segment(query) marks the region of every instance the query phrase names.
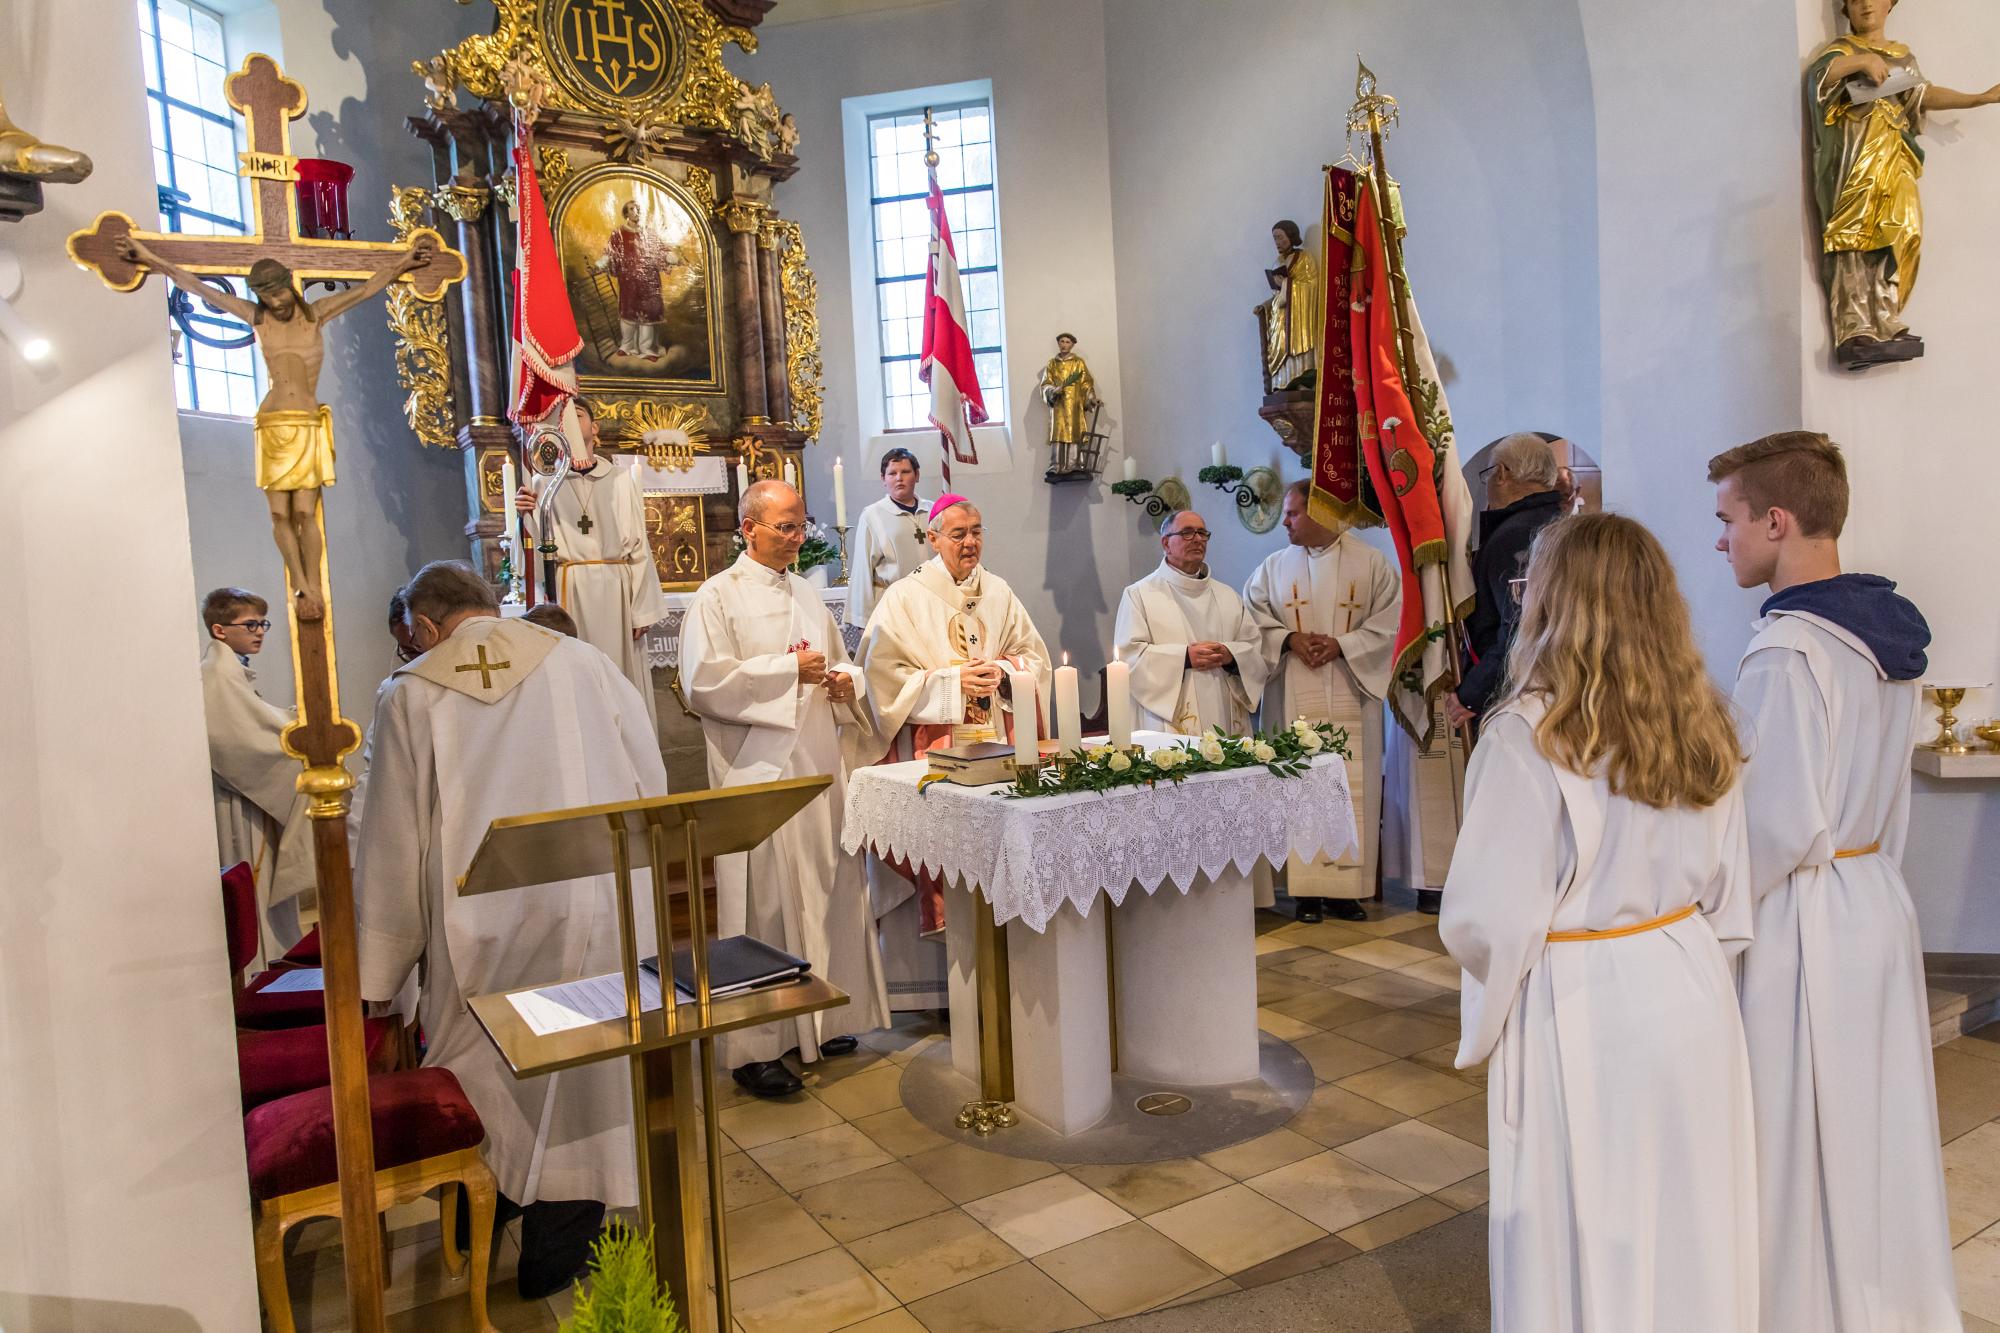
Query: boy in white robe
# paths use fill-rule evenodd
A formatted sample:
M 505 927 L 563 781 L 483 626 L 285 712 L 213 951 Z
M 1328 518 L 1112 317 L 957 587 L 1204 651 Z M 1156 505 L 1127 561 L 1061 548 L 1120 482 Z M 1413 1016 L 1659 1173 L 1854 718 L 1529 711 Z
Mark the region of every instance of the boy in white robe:
M 806 583 L 788 570 L 806 536 L 805 504 L 794 487 L 771 479 L 751 485 L 740 502 L 745 551 L 730 568 L 706 581 L 691 600 L 682 631 L 683 683 L 691 709 L 701 715 L 711 784 L 717 789 L 827 773 L 832 785 L 750 853 L 716 858 L 719 935 L 747 934 L 809 961 L 815 973 L 851 996 L 848 1005 L 785 1022 L 729 1032 L 719 1049 L 738 1083 L 758 1096 L 778 1097 L 799 1091 L 802 1084 L 781 1059 L 792 1048 L 802 1061 L 851 1053 L 858 1034 L 890 1024 L 888 999 L 862 865 L 839 849 L 846 783 L 838 730 L 868 725 L 859 697 L 860 672 L 850 664 L 834 617 Z
M 531 1300 L 567 1287 L 587 1258 L 604 1206 L 632 1206 L 638 1200 L 627 1061 L 606 1061 L 517 1081 L 465 1002 L 473 996 L 617 971 L 621 938 L 614 879 L 608 875 L 506 892 L 461 897 L 454 889 L 490 823 L 500 817 L 665 795 L 667 778 L 649 719 L 635 687 L 603 654 L 580 642 L 516 619 L 501 620 L 492 587 L 463 562 L 435 562 L 421 570 L 404 591 L 420 657 L 396 672 L 379 697 L 367 805 L 356 853 L 355 894 L 362 998 L 378 1003 L 395 999 L 413 968 L 421 968 L 419 1019 L 428 1042 L 423 1063 L 452 1070 L 486 1128 L 483 1152 L 502 1194 L 501 1218 L 523 1210 L 520 1292 Z M 634 871 L 634 925 L 642 950 L 654 939 L 649 872 Z
M 1245 588 L 1244 599 L 1259 627 L 1270 674 L 1260 715 L 1264 730 L 1276 730 L 1300 718 L 1330 722 L 1346 730 L 1350 755 L 1346 767 L 1359 821 L 1360 843 L 1337 860 L 1289 860 L 1286 889 L 1295 902 L 1298 921 L 1320 921 L 1328 909 L 1342 920 L 1366 920 L 1360 901 L 1376 894 L 1383 789 L 1384 711 L 1381 702 L 1388 689 L 1401 601 L 1401 581 L 1389 560 L 1349 530 L 1336 533 L 1310 518 L 1306 482 L 1295 482 L 1286 493 L 1283 516 L 1290 544 L 1264 560 Z M 1269 906 L 1268 871 L 1259 870 L 1259 904 Z
M 1169 516 L 1161 530 L 1163 559 L 1159 568 L 1124 591 L 1113 631 L 1119 660 L 1129 665 L 1139 728 L 1197 735 L 1218 727 L 1231 736 L 1247 734 L 1252 714 L 1261 700 L 1269 670 L 1258 627 L 1235 589 L 1210 578 L 1206 557 L 1211 534 L 1200 514 L 1188 509 Z
M 1734 696 L 1753 733 L 1745 785 L 1757 939 L 1744 958 L 1740 991 L 1756 1089 L 1764 1328 L 1835 1331 L 1960 1328 L 1935 1100 L 1923 948 L 1901 868 L 1928 630 L 1919 611 L 1879 576 L 1841 573 L 1837 542 L 1849 505 L 1846 469 L 1839 448 L 1823 435 L 1800 431 L 1775 434 L 1720 455 L 1710 463 L 1724 552 L 1740 585 L 1772 591 L 1740 667 Z
M 592 407 L 578 397 L 578 419 L 586 461 L 571 472 L 555 498 L 553 516 L 560 605 L 574 618 L 578 636 L 604 652 L 635 685 L 657 727 L 652 677 L 642 641 L 646 629 L 666 617 L 666 605 L 647 534 L 644 500 L 634 472 L 595 452 L 600 433 Z M 534 504 L 549 480 L 531 473 L 514 500 L 531 542 L 539 542 Z
M 847 624 L 865 626 L 884 589 L 913 571 L 931 555 L 926 531 L 929 503 L 917 494 L 921 466 L 912 451 L 898 446 L 883 454 L 880 471 L 885 495 L 862 510 L 854 530 L 852 563 L 848 580 L 849 594 Z
M 207 635 L 201 666 L 204 705 L 210 749 L 220 864 L 249 863 L 256 883 L 260 946 L 254 968 L 281 955 L 301 940 L 300 900 L 316 889 L 316 866 L 306 796 L 296 788 L 302 762 L 283 751 L 280 736 L 293 720 L 291 712 L 272 705 L 258 696 L 248 658 L 261 652 L 269 628 L 268 603 L 257 594 L 238 588 L 221 588 L 205 597 L 201 613 Z

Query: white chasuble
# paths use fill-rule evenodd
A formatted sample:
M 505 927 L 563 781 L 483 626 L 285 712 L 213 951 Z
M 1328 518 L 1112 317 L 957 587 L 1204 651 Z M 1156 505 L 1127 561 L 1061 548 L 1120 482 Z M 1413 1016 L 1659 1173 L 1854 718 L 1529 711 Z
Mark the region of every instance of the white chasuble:
M 299 898 L 316 890 L 316 863 L 306 795 L 296 788 L 303 764 L 283 751 L 280 737 L 293 715 L 263 700 L 254 689 L 255 673 L 226 644 L 211 638 L 204 649 L 200 672 L 210 753 L 219 852 L 223 869 L 240 861 L 251 864 L 256 890 L 260 945 L 257 966 L 274 959 L 300 940 Z
M 887 495 L 862 509 L 853 534 L 853 563 L 848 582 L 849 593 L 847 623 L 858 627 L 866 625 L 884 590 L 896 581 L 913 572 L 931 556 L 927 535 L 927 515 L 932 501 L 918 498 L 912 508 L 906 510 Z
M 1917 920 L 1900 865 L 1907 830 L 1910 766 L 1921 706 L 1919 682 L 1890 680 L 1864 642 L 1833 623 L 1804 613 L 1780 612 L 1760 622 L 1739 671 L 1733 698 L 1749 720 L 1751 755 L 1744 780 L 1756 905 L 1754 942 L 1745 955 L 1739 986 L 1755 1081 L 1764 1329 L 1956 1329 L 1960 1327 L 1940 1147 L 1924 964 Z
M 1265 730 L 1280 728 L 1297 719 L 1324 721 L 1346 730 L 1351 756 L 1345 765 L 1360 820 L 1360 844 L 1336 861 L 1289 859 L 1286 890 L 1294 897 L 1368 898 L 1374 895 L 1381 820 L 1384 725 L 1382 699 L 1388 690 L 1401 597 L 1400 579 L 1390 561 L 1350 531 L 1318 551 L 1291 545 L 1270 555 L 1253 575 L 1244 596 L 1261 631 L 1265 655 L 1275 668 L 1266 690 L 1261 716 Z M 1342 655 L 1323 667 L 1311 668 L 1283 648 L 1286 637 L 1294 631 L 1330 635 L 1339 641 Z
M 361 992 L 371 1002 L 394 999 L 413 967 L 420 968 L 419 1018 L 428 1038 L 424 1064 L 448 1067 L 457 1077 L 487 1130 L 484 1153 L 503 1194 L 515 1201 L 594 1199 L 622 1207 L 637 1201 L 628 1062 L 614 1059 L 527 1080 L 515 1079 L 465 1002 L 472 996 L 618 971 L 621 939 L 614 879 L 608 874 L 508 892 L 461 896 L 454 887 L 495 818 L 665 795 L 667 776 L 639 691 L 604 655 L 583 643 L 522 621 L 475 616 L 427 654 L 396 672 L 380 698 L 366 807 L 357 848 L 355 883 Z M 649 871 L 633 871 L 636 939 L 642 956 L 655 950 Z
M 1656 809 L 1612 794 L 1604 777 L 1582 777 L 1552 765 L 1533 740 L 1539 705 L 1494 712 L 1472 757 L 1463 837 L 1442 898 L 1440 935 L 1462 971 L 1460 1069 L 1487 1064 L 1490 1191 L 1488 1268 L 1494 1333 L 1743 1332 L 1757 1330 L 1757 1200 L 1749 1064 L 1734 998 L 1730 960 L 1750 938 L 1752 913 L 1740 788 L 1706 809 Z M 1603 931 L 1648 923 L 1693 907 L 1681 920 L 1614 938 L 1550 942 L 1550 932 Z M 1766 1323 L 1771 1333 L 1830 1333 L 1838 1325 Z
M 1256 622 L 1235 590 L 1207 576 L 1184 574 L 1164 562 L 1151 574 L 1124 590 L 1113 633 L 1119 659 L 1130 666 L 1132 695 L 1139 709 L 1135 724 L 1142 729 L 1197 735 L 1218 727 L 1231 736 L 1247 734 L 1251 715 L 1263 696 L 1269 666 Z M 1187 665 L 1187 647 L 1195 642 L 1219 642 L 1230 650 L 1235 660 L 1230 668 L 1195 669 Z
M 834 617 L 804 579 L 759 564 L 745 553 L 729 569 L 705 582 L 690 601 L 682 632 L 682 679 L 690 707 L 702 717 L 710 783 L 718 789 L 814 775 L 831 775 L 833 784 L 752 852 L 716 858 L 719 935 L 748 934 L 810 961 L 813 972 L 852 997 L 843 1007 L 776 1024 L 728 1033 L 720 1041 L 721 1056 L 728 1067 L 777 1059 L 795 1046 L 805 1062 L 817 1059 L 820 1042 L 836 1036 L 862 1034 L 890 1023 L 888 997 L 861 860 L 839 850 L 846 781 L 838 731 L 866 727 L 860 672 L 850 664 Z M 801 649 L 824 653 L 828 672 L 844 674 L 856 684 L 856 700 L 835 706 L 822 686 L 800 684 L 796 655 Z
M 579 637 L 604 652 L 639 690 L 650 718 L 655 716 L 653 682 L 643 646 L 634 633 L 665 618 L 667 609 L 648 539 L 643 497 L 635 473 L 602 456 L 588 473 L 572 473 L 555 496 L 554 516 L 559 602 L 576 620 Z M 539 496 L 547 479 L 531 474 L 527 483 Z M 538 540 L 533 513 L 523 526 Z

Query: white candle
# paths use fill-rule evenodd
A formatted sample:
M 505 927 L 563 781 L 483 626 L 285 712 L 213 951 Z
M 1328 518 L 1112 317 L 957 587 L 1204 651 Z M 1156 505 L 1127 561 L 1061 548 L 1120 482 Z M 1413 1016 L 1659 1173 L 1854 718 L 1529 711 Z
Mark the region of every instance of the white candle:
M 1017 764 L 1025 762 L 1031 764 L 1039 762 L 1039 724 L 1035 676 L 1029 672 L 1009 671 L 1013 715 L 1013 733 Z
M 518 486 L 514 461 L 510 453 L 504 457 L 501 473 L 501 510 L 503 517 L 504 548 L 511 558 L 514 554 L 514 536 L 517 526 L 517 514 L 515 508 L 515 498 Z
M 739 493 L 739 497 L 748 490 L 750 483 L 748 470 L 745 462 L 739 459 L 736 469 L 736 480 Z
M 1062 665 L 1053 673 L 1053 698 L 1059 753 L 1068 754 L 1082 750 L 1082 736 L 1078 669 L 1068 663 L 1068 656 L 1065 651 Z
M 848 528 L 847 507 L 844 489 L 844 474 L 842 458 L 837 455 L 833 467 L 833 484 L 837 527 L 843 529 Z
M 784 480 L 796 489 L 799 481 L 798 469 L 792 459 L 786 459 L 784 465 Z
M 1212 462 L 1215 467 L 1226 467 L 1226 452 L 1223 444 L 1219 441 L 1212 444 Z
M 1107 664 L 1105 681 L 1108 734 L 1111 745 L 1121 748 L 1129 747 L 1132 742 L 1132 707 L 1128 666 L 1120 661 L 1114 660 Z
M 1124 480 L 1129 481 L 1134 481 L 1138 479 L 1138 469 L 1135 457 L 1127 456 L 1124 461 L 1123 467 L 1124 471 Z

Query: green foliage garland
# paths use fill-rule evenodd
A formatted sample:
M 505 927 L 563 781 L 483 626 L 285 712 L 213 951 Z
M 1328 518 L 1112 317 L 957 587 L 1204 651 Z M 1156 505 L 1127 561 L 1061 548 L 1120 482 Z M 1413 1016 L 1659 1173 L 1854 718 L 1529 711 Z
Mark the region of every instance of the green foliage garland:
M 1351 758 L 1347 732 L 1325 723 L 1309 723 L 1301 719 L 1288 728 L 1246 736 L 1228 736 L 1218 728 L 1206 735 L 1149 751 L 1138 745 L 1123 751 L 1107 745 L 1062 756 L 1058 762 L 1021 776 L 997 794 L 1012 799 L 1081 792 L 1100 792 L 1167 781 L 1176 783 L 1198 774 L 1261 766 L 1277 778 L 1301 777 L 1313 758 L 1325 752 Z

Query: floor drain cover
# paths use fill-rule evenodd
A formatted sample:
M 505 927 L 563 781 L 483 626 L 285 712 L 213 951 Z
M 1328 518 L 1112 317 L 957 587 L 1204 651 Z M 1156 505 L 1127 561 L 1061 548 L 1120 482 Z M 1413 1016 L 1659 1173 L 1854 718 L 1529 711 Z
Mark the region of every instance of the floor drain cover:
M 1162 1116 L 1175 1116 L 1187 1113 L 1192 1107 L 1192 1102 L 1187 1096 L 1176 1093 L 1151 1093 L 1140 1098 L 1136 1103 L 1137 1109 L 1149 1115 Z

